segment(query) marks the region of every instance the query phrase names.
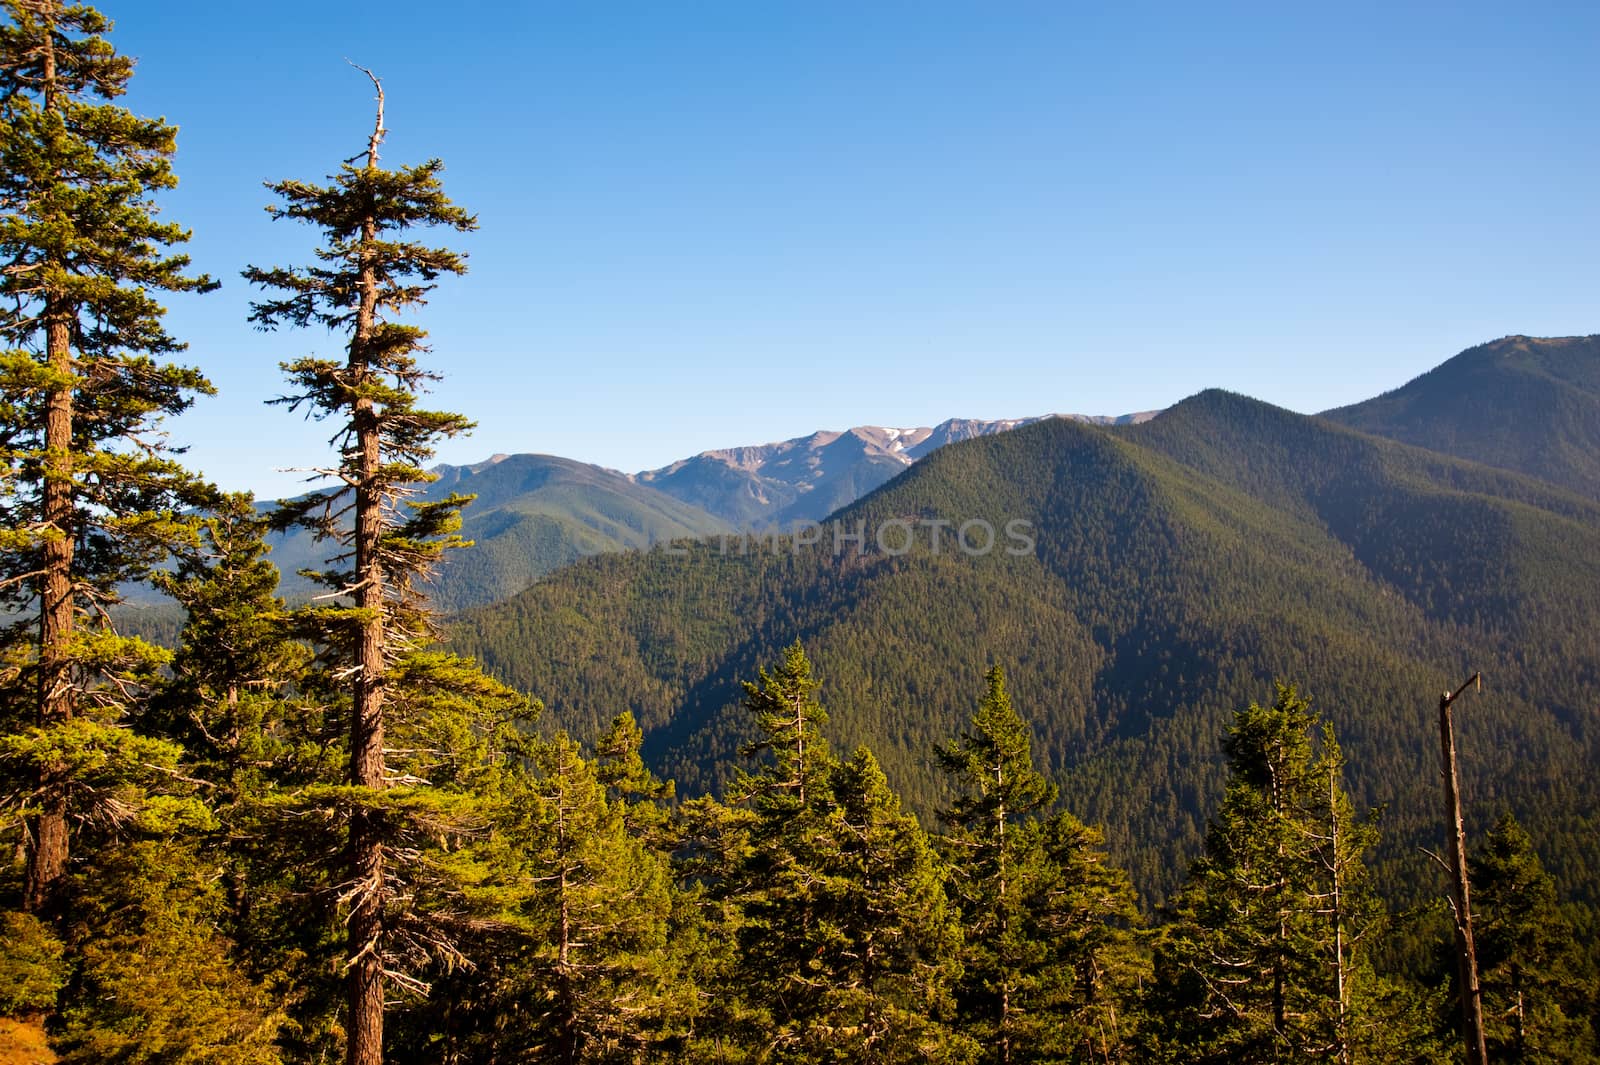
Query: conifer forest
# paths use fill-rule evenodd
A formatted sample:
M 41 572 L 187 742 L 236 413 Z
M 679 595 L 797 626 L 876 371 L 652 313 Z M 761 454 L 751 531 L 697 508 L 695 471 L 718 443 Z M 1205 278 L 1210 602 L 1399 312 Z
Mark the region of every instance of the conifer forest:
M 429 348 L 427 300 L 438 286 L 472 285 L 458 241 L 480 225 L 439 159 L 392 160 L 383 69 L 347 71 L 375 109 L 321 174 L 263 174 L 262 204 L 299 256 L 251 255 L 241 278 L 206 276 L 184 252 L 191 232 L 161 209 L 176 181 L 177 127 L 121 105 L 135 70 L 104 14 L 63 0 L 3 0 L 0 69 L 0 824 L 0 1062 L 210 1065 L 613 1063 L 1600 1063 L 1600 480 L 1600 342 L 1507 338 L 1412 383 L 1442 396 L 1460 376 L 1515 373 L 1561 442 L 1513 447 L 1526 422 L 1446 438 L 1421 430 L 1405 390 L 1315 418 L 1214 389 L 1130 425 L 1050 419 L 960 441 L 849 490 L 808 536 L 758 529 L 639 484 L 604 485 L 671 516 L 671 535 L 626 539 L 647 519 L 600 498 L 598 473 L 543 510 L 487 498 L 488 472 L 436 466 L 438 448 L 473 429 L 473 411 L 433 410 L 429 394 L 461 354 Z M 274 504 L 214 486 L 168 434 L 171 421 L 215 390 L 167 324 L 164 300 L 204 298 L 221 283 L 250 289 L 249 329 L 282 342 L 282 392 L 258 398 L 327 431 L 316 489 Z

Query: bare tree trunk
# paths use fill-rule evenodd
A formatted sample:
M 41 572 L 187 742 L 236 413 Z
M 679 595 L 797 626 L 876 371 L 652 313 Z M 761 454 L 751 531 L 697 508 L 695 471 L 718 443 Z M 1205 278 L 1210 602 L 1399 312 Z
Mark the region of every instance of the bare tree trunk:
M 1328 772 L 1331 836 L 1330 870 L 1332 879 L 1332 915 L 1333 919 L 1336 1003 L 1336 1022 L 1335 1034 L 1337 1062 L 1341 1065 L 1351 1065 L 1351 1048 L 1348 1033 L 1347 1002 L 1347 981 L 1344 939 L 1344 914 L 1342 904 L 1342 879 L 1336 773 L 1331 766 Z
M 804 811 L 806 799 L 805 786 L 806 778 L 805 755 L 805 743 L 804 698 L 798 694 L 793 698 L 794 721 L 793 725 L 796 739 L 797 783 L 797 794 L 800 807 Z
M 1011 912 L 1008 897 L 1008 876 L 1006 844 L 1007 814 L 1006 804 L 1002 800 L 997 806 L 997 878 L 1001 939 L 1008 936 Z M 1011 1038 L 1012 1010 L 1010 973 L 1002 969 L 999 1009 L 999 1061 L 1004 1065 L 1009 1065 L 1012 1059 L 1012 1042 Z M 1004 786 L 1004 770 L 1001 761 L 995 764 L 996 790 L 998 794 Z
M 1458 960 L 1463 1035 L 1468 1065 L 1485 1065 L 1487 1057 L 1482 1012 L 1482 1000 L 1476 959 L 1463 822 L 1460 800 L 1451 705 L 1470 686 L 1479 681 L 1477 673 L 1455 693 L 1442 694 L 1439 705 L 1439 718 L 1446 810 L 1449 821 L 1449 858 L 1453 882 L 1453 899 Z
M 1515 1031 L 1516 1061 L 1527 1061 L 1527 1039 L 1524 994 L 1521 986 L 1520 967 L 1513 967 L 1514 982 L 1517 986 L 1515 1012 Z
M 575 1065 L 578 1059 L 578 1026 L 576 998 L 573 982 L 571 951 L 572 938 L 569 873 L 572 867 L 568 864 L 568 840 L 565 825 L 567 777 L 566 753 L 563 753 L 561 770 L 562 782 L 557 794 L 557 811 L 558 853 L 561 864 L 558 886 L 560 897 L 558 939 L 558 990 L 560 1013 L 557 1058 L 563 1065 Z
M 370 395 L 356 398 L 352 417 L 357 453 L 354 529 L 355 604 L 362 611 L 355 651 L 355 673 L 351 727 L 351 781 L 357 787 L 385 787 L 384 718 L 385 591 L 378 557 L 383 529 L 382 460 L 378 413 Z M 352 817 L 350 842 L 354 879 L 358 888 L 349 921 L 348 960 L 349 1023 L 347 1065 L 381 1065 L 383 1058 L 384 995 L 381 945 L 385 883 L 381 822 L 375 813 L 360 810 Z M 370 218 L 364 221 L 361 234 L 360 292 L 355 332 L 350 345 L 349 369 L 357 387 L 371 375 L 367 349 L 375 332 L 378 279 L 375 264 L 376 223 Z M 377 167 L 377 147 L 383 132 L 382 96 L 380 87 L 378 117 L 368 154 L 367 167 Z

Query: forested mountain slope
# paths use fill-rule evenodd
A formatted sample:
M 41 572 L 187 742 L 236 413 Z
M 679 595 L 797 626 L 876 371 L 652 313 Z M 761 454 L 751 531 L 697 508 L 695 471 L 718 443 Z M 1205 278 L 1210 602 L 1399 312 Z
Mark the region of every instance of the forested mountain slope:
M 490 602 L 516 593 L 549 571 L 587 555 L 647 546 L 654 543 L 727 531 L 730 527 L 715 516 L 608 469 L 549 455 L 518 454 L 467 466 L 440 466 L 440 479 L 425 487 L 420 499 L 440 499 L 453 492 L 477 497 L 463 512 L 463 536 L 475 543 L 473 550 L 449 553 L 430 596 L 440 609 L 452 610 Z M 326 545 L 316 544 L 306 532 L 273 537 L 273 560 L 284 574 L 284 591 L 293 597 L 311 594 L 315 587 L 297 574 L 300 569 L 325 569 Z
M 1361 403 L 1325 412 L 1324 417 L 1361 430 L 1478 461 L 1527 473 L 1600 500 L 1600 336 L 1549 338 L 1510 336 L 1463 352 L 1402 387 Z
M 640 717 L 649 760 L 691 794 L 722 782 L 746 731 L 737 683 L 797 636 L 813 656 L 839 744 L 871 743 L 895 784 L 927 815 L 944 797 L 930 748 L 960 730 L 991 661 L 1003 664 L 1069 809 L 1105 826 L 1114 851 L 1153 896 L 1173 887 L 1196 850 L 1222 782 L 1219 737 L 1234 708 L 1270 696 L 1274 676 L 1297 680 L 1340 729 L 1358 802 L 1385 806 L 1385 882 L 1404 895 L 1430 882 L 1414 848 L 1438 835 L 1435 700 L 1443 687 L 1480 668 L 1488 686 L 1463 709 L 1461 743 L 1470 816 L 1481 823 L 1504 806 L 1537 814 L 1543 848 L 1568 890 L 1594 882 L 1600 863 L 1594 832 L 1595 694 L 1600 685 L 1600 505 L 1526 478 L 1406 447 L 1228 393 L 1205 392 L 1143 425 L 1105 429 L 1056 419 L 944 448 L 834 517 L 839 531 L 867 530 L 868 550 L 826 536 L 815 546 L 727 542 L 592 558 L 554 573 L 517 598 L 463 615 L 455 641 L 502 677 L 545 698 L 553 721 L 590 737 L 623 708 Z M 913 524 L 915 546 L 897 557 L 872 546 L 873 530 L 890 520 L 952 522 L 935 553 L 929 526 Z M 952 546 L 953 527 L 975 518 L 997 529 L 995 548 L 980 556 Z M 1007 521 L 1029 522 L 1034 550 L 1008 554 Z M 886 538 L 897 551 L 903 526 Z

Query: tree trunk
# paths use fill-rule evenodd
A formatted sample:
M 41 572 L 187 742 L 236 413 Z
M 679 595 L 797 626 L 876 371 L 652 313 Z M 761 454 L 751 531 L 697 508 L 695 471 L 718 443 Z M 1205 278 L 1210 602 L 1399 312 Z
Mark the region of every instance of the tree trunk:
M 1471 909 L 1470 888 L 1457 771 L 1451 704 L 1468 686 L 1464 685 L 1455 695 L 1444 693 L 1439 704 L 1440 731 L 1446 811 L 1449 822 L 1448 853 L 1453 880 L 1452 896 L 1457 949 L 1462 1027 L 1468 1065 L 1485 1065 L 1487 1058 L 1482 1012 L 1482 1000 L 1476 958 Z
M 560 767 L 560 783 L 556 792 L 557 808 L 557 855 L 561 865 L 558 882 L 559 902 L 558 949 L 558 992 L 559 1022 L 557 1036 L 556 1059 L 563 1065 L 575 1065 L 578 1059 L 578 1034 L 579 1026 L 571 956 L 572 926 L 569 874 L 574 870 L 569 863 L 569 840 L 566 830 L 567 790 L 570 784 L 567 754 L 563 749 Z
M 806 778 L 805 755 L 805 742 L 804 697 L 797 693 L 792 700 L 794 713 L 793 727 L 796 739 L 796 760 L 798 769 L 797 780 L 797 794 L 800 807 L 804 811 L 806 799 L 805 786 Z
M 1348 1028 L 1348 1001 L 1342 889 L 1342 859 L 1340 849 L 1339 818 L 1336 770 L 1331 766 L 1328 771 L 1331 844 L 1330 868 L 1332 883 L 1332 915 L 1334 939 L 1335 985 L 1336 1008 L 1335 1031 L 1336 1056 L 1339 1065 L 1351 1065 L 1352 1056 Z
M 1515 1060 L 1519 1062 L 1527 1060 L 1527 1039 L 1524 995 L 1519 985 L 1516 992 L 1515 1019 L 1515 1041 L 1516 1053 Z M 1516 975 L 1516 983 L 1520 985 L 1520 974 Z
M 351 726 L 351 781 L 355 786 L 376 789 L 385 787 L 384 714 L 385 594 L 378 553 L 383 529 L 381 470 L 381 442 L 377 410 L 370 396 L 356 398 L 352 418 L 358 454 L 354 514 L 355 605 L 362 611 L 355 651 L 355 673 Z M 381 942 L 385 885 L 381 819 L 376 813 L 363 809 L 352 817 L 350 842 L 355 883 L 359 886 L 349 922 L 349 1019 L 348 1065 L 381 1065 L 383 1058 L 383 1021 L 384 1001 Z M 362 226 L 361 287 L 355 332 L 350 345 L 349 368 L 358 386 L 370 375 L 367 347 L 375 331 L 378 278 L 374 264 L 375 223 L 369 218 Z M 376 133 L 367 165 L 376 166 Z
M 1284 870 L 1287 864 L 1286 850 L 1280 830 L 1276 845 L 1277 869 L 1280 879 L 1275 883 L 1274 899 L 1277 905 L 1279 917 L 1278 939 L 1272 960 L 1273 989 L 1272 994 L 1272 1007 L 1274 1032 L 1280 1047 L 1287 1038 L 1285 965 L 1289 939 L 1285 906 L 1288 883 Z M 1272 808 L 1279 816 L 1285 813 L 1286 799 L 1279 777 L 1279 763 L 1283 756 L 1282 744 L 1274 744 L 1274 756 L 1267 763 L 1270 779 Z
M 384 629 L 382 579 L 374 560 L 381 527 L 380 504 L 369 486 L 377 471 L 377 433 L 375 427 L 357 432 L 361 455 L 361 485 L 357 490 L 356 519 L 356 574 L 361 586 L 355 600 L 364 613 L 357 645 L 357 666 L 351 724 L 351 780 L 357 787 L 382 788 L 385 782 L 383 680 Z M 349 1065 L 382 1065 L 383 1002 L 381 940 L 385 875 L 380 817 L 371 810 L 358 810 L 351 820 L 351 845 L 354 881 L 360 886 L 349 921 L 350 1013 Z
M 1008 936 L 1011 910 L 1008 895 L 1008 877 L 1006 841 L 1007 815 L 1006 803 L 1002 800 L 996 807 L 998 849 L 997 854 L 997 880 L 1000 921 L 1000 937 L 1003 942 Z M 1012 1057 L 1011 1028 L 1012 1021 L 1011 996 L 1012 985 L 1009 961 L 1004 961 L 1002 965 L 999 1005 L 998 1059 L 1001 1065 L 1010 1065 Z M 997 762 L 995 768 L 997 795 L 1005 785 L 1003 763 Z
M 74 397 L 71 385 L 52 387 L 47 394 L 45 443 L 47 471 L 43 488 L 43 518 L 45 530 L 40 588 L 39 725 L 47 727 L 72 718 L 75 707 L 70 650 L 74 624 L 72 577 L 75 542 L 72 445 Z M 65 784 L 57 770 L 46 768 L 39 779 L 43 809 L 30 824 L 31 848 L 25 876 L 25 907 L 33 913 L 50 909 L 67 868 L 69 849 Z M 61 304 L 53 302 L 46 308 L 47 355 L 52 371 L 63 375 L 72 373 L 70 318 Z
M 46 395 L 45 464 L 42 517 L 45 531 L 40 589 L 39 724 L 46 727 L 71 718 L 75 708 L 69 649 L 74 621 L 72 581 L 75 541 L 72 456 L 74 396 L 71 384 L 51 386 Z M 51 908 L 70 859 L 65 784 L 57 771 L 45 769 L 39 780 L 42 810 L 28 825 L 31 842 L 24 882 L 24 908 L 35 913 Z M 43 316 L 46 332 L 46 356 L 51 371 L 64 377 L 72 374 L 71 339 L 72 308 L 58 295 L 47 300 Z M 43 45 L 43 109 L 48 113 L 57 110 L 57 71 L 53 43 L 54 19 L 46 12 Z

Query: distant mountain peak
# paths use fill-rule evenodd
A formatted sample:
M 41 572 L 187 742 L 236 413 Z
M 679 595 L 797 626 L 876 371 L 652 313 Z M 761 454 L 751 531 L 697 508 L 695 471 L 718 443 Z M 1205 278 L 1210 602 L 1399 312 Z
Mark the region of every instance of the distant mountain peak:
M 1363 431 L 1538 477 L 1594 499 L 1600 499 L 1600 336 L 1537 337 L 1515 334 L 1469 348 L 1401 386 L 1362 403 L 1323 412 L 1321 417 Z
M 931 452 L 950 444 L 1054 418 L 1104 425 L 1138 423 L 1154 417 L 1154 411 L 1112 417 L 1056 414 L 1004 419 L 951 418 L 932 426 L 896 426 L 862 425 L 843 430 L 819 430 L 808 435 L 756 445 L 708 450 L 657 469 L 635 474 L 634 479 L 742 526 L 774 526 L 796 521 L 819 520 L 882 485 Z

